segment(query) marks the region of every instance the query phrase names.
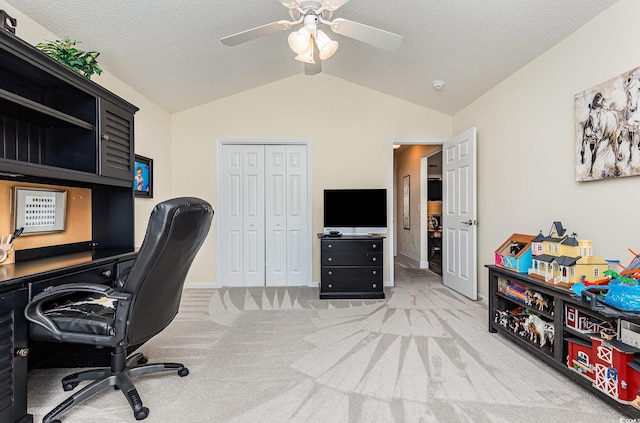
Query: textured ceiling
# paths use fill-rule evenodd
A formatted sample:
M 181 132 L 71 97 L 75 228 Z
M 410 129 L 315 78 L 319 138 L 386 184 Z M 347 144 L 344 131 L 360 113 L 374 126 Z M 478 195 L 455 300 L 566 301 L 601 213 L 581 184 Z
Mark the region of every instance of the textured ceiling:
M 277 0 L 109 0 L 5 0 L 61 38 L 67 36 L 82 41 L 81 49 L 101 51 L 99 62 L 104 69 L 170 112 L 180 111 L 303 72 L 303 64 L 297 61 L 287 44 L 287 32 L 280 32 L 233 47 L 221 45 L 220 38 L 267 23 L 290 18 L 287 9 Z M 455 113 L 524 65 L 566 37 L 618 0 L 352 0 L 335 12 L 334 16 L 352 20 L 402 35 L 405 39 L 398 50 L 389 52 L 325 31 L 341 45 L 335 55 L 322 63 L 324 73 L 448 114 Z M 444 91 L 433 90 L 432 80 L 445 80 Z M 315 77 L 307 76 L 311 85 Z

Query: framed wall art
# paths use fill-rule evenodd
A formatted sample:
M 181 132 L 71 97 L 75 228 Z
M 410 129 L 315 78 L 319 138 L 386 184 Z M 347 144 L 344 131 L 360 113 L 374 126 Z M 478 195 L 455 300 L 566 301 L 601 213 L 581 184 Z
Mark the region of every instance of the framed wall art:
M 403 177 L 403 229 L 410 229 L 410 176 L 408 175 Z
M 640 66 L 583 92 L 575 95 L 575 176 L 577 181 L 589 181 L 640 175 L 640 110 L 639 106 L 640 96 Z
M 65 230 L 66 212 L 66 191 L 35 188 L 15 187 L 13 192 L 14 198 L 14 229 L 24 228 L 22 233 L 25 235 L 55 232 L 61 232 Z
M 134 195 L 137 197 L 153 198 L 153 160 L 143 156 L 135 155 L 133 182 Z

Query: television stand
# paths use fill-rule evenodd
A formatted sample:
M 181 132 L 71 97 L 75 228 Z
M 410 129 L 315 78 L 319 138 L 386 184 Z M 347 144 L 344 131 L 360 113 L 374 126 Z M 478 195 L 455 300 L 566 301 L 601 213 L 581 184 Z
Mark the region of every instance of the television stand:
M 321 266 L 320 299 L 381 299 L 385 298 L 383 290 L 383 236 L 355 235 L 343 235 L 339 237 L 328 237 L 324 234 L 318 234 L 321 244 Z

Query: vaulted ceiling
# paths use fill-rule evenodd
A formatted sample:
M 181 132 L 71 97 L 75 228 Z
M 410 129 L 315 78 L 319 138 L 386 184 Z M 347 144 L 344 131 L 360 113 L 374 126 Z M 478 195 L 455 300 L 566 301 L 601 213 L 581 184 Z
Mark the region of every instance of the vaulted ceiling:
M 295 60 L 287 42 L 288 31 L 275 33 L 234 47 L 222 45 L 220 38 L 275 21 L 290 19 L 288 11 L 278 0 L 109 0 L 5 0 L 61 38 L 65 36 L 82 41 L 80 48 L 100 51 L 99 63 L 104 69 L 171 113 L 180 111 L 303 72 L 303 64 Z M 326 30 L 328 35 L 340 43 L 334 56 L 321 64 L 324 73 L 448 114 L 455 113 L 524 65 L 566 37 L 618 0 L 351 0 L 337 10 L 334 15 L 402 35 L 403 41 L 399 49 L 389 52 Z M 445 81 L 444 90 L 435 90 L 431 84 L 435 80 Z M 314 76 L 307 76 L 310 85 L 314 83 Z

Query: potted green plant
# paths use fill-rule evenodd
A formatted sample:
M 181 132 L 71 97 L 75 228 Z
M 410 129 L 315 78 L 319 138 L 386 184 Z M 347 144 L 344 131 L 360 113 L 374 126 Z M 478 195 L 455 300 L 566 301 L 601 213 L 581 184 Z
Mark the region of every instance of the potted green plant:
M 102 71 L 97 62 L 97 58 L 100 53 L 93 51 L 84 51 L 74 47 L 81 42 L 71 39 L 66 36 L 63 40 L 49 41 L 45 43 L 38 43 L 35 47 L 61 63 L 67 66 L 76 72 L 90 79 L 94 73 L 100 75 Z

